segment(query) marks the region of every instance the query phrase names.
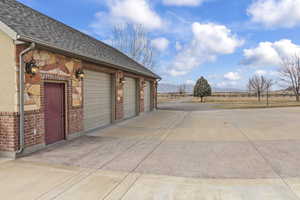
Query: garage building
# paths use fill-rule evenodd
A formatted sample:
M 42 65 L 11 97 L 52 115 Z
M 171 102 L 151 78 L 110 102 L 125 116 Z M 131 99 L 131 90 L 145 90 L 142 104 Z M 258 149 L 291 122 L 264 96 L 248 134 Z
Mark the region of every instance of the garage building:
M 12 157 L 41 149 L 51 144 L 64 140 L 75 138 L 89 131 L 105 127 L 122 120 L 134 117 L 142 113 L 154 110 L 156 106 L 157 80 L 161 78 L 151 71 L 114 48 L 26 6 L 14 0 L 0 0 L 0 58 L 1 62 L 0 71 L 0 89 L 2 93 L 0 100 L 0 156 L 7 156 Z

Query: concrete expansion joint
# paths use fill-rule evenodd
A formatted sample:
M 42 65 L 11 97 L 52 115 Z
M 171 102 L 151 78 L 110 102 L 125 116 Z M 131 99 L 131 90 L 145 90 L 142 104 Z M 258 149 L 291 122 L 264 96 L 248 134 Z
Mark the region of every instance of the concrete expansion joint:
M 111 191 L 107 193 L 108 194 L 103 197 L 104 198 L 99 198 L 99 200 L 110 200 L 112 199 L 111 197 L 115 191 L 117 192 L 119 187 L 125 182 L 127 181 L 125 180 L 130 178 L 129 177 L 131 173 L 129 173 L 114 187 L 113 187 Z M 133 182 L 132 180 L 131 182 L 123 193 L 124 194 L 117 194 L 118 198 L 113 198 L 114 199 L 122 200 L 125 196 L 130 190 L 137 181 L 141 178 L 142 174 L 138 174 L 137 178 L 136 176 Z
M 71 187 L 84 179 L 86 175 L 92 174 L 94 171 L 94 169 L 82 169 L 84 170 L 79 170 L 81 171 L 77 173 L 72 176 L 67 178 L 59 184 L 54 186 L 54 187 L 47 192 L 41 195 L 34 200 L 51 200 L 55 199 L 61 195 L 69 189 L 71 189 L 68 187 Z
M 144 161 L 150 157 L 152 153 L 156 151 L 158 149 L 171 133 L 171 130 L 179 124 L 183 122 L 187 115 L 186 111 L 183 115 L 178 115 L 174 120 L 173 119 L 169 125 L 168 123 L 168 128 L 164 129 L 159 129 L 161 130 L 157 132 L 159 133 L 164 130 L 165 134 L 162 137 L 160 142 L 156 145 L 154 147 L 136 166 L 136 167 L 129 171 L 126 175 L 117 185 L 117 186 L 112 189 L 103 199 L 104 200 L 108 200 L 111 194 L 115 191 L 116 191 L 119 186 L 128 178 L 130 174 L 135 172 L 141 165 Z M 132 182 L 128 188 L 123 194 L 122 196 L 117 199 L 119 199 L 121 200 L 130 190 L 135 183 L 142 177 L 142 174 L 138 174 L 140 175 Z M 147 138 L 145 137 L 143 140 L 144 140 Z
M 246 138 L 249 143 L 255 150 L 263 159 L 270 167 L 272 170 L 280 179 L 287 187 L 298 200 L 300 200 L 300 196 L 297 195 L 297 194 L 292 188 L 285 180 L 285 178 L 281 175 L 277 171 L 272 164 L 272 163 L 269 162 L 267 158 L 263 155 L 255 144 L 242 129 L 237 125 L 232 122 L 230 123 Z
M 53 200 L 58 198 L 66 192 L 70 190 L 79 183 L 83 181 L 94 174 L 99 170 L 110 164 L 112 162 L 120 157 L 134 147 L 143 142 L 152 138 L 154 138 L 158 135 L 162 134 L 162 138 L 160 140 L 159 144 L 154 147 L 137 165 L 136 167 L 126 174 L 122 180 L 104 197 L 104 199 L 107 197 L 125 181 L 128 176 L 138 168 L 141 164 L 144 161 L 163 143 L 170 134 L 172 129 L 175 127 L 185 119 L 187 115 L 186 111 L 184 114 L 177 114 L 173 121 L 171 119 L 169 124 L 168 122 L 167 128 L 158 128 L 152 135 L 142 137 L 141 139 L 131 145 L 122 152 L 103 164 L 100 165 L 93 169 L 85 169 L 81 171 L 73 176 L 68 178 L 62 183 L 58 185 L 53 187 L 51 190 L 37 198 L 37 200 Z M 140 176 L 138 176 L 137 181 Z M 129 187 L 128 192 L 131 187 Z

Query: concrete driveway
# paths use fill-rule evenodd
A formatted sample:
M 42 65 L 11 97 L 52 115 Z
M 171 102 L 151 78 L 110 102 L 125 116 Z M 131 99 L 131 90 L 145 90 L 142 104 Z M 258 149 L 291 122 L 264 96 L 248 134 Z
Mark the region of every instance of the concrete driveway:
M 283 108 L 277 109 L 240 110 L 186 111 L 175 111 L 161 110 L 121 123 L 116 126 L 90 133 L 86 136 L 63 144 L 59 144 L 42 151 L 15 161 L 2 160 L 0 164 L 0 177 L 1 199 L 64 199 L 68 200 L 87 199 L 162 200 L 184 199 L 194 200 L 300 200 L 300 108 Z

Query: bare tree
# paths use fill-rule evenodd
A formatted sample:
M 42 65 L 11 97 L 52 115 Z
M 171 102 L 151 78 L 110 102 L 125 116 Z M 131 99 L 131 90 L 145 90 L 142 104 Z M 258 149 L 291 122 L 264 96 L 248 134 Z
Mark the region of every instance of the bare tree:
M 296 97 L 296 101 L 300 101 L 300 57 L 299 55 L 295 55 L 295 56 L 289 58 L 283 59 L 280 70 L 279 69 L 280 75 L 280 80 L 286 84 L 287 84 L 288 87 L 292 89 L 294 94 Z
M 253 77 L 249 79 L 248 86 L 250 89 L 256 92 L 258 99 L 258 101 L 261 101 L 261 97 L 266 88 L 266 83 L 267 81 L 265 77 L 263 76 L 254 75 Z
M 248 97 L 251 97 L 252 87 L 251 89 L 250 81 L 249 81 L 246 87 L 247 87 L 248 91 Z
M 148 68 L 152 70 L 155 66 L 155 51 L 151 44 L 151 41 L 147 32 L 142 25 L 124 24 L 123 25 L 119 25 L 115 26 L 113 30 L 112 41 L 112 46 L 123 52 L 131 58 Z
M 185 95 L 186 93 L 186 85 L 184 84 L 180 85 L 179 84 L 178 91 L 180 95 Z
M 269 96 L 270 90 L 275 83 L 273 80 L 274 79 L 266 79 L 265 88 L 267 95 L 267 106 L 269 106 Z

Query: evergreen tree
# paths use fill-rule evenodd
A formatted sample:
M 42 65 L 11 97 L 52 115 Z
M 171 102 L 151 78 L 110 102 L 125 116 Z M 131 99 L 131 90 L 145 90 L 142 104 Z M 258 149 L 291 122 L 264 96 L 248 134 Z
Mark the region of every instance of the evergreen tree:
M 197 82 L 195 86 L 194 87 L 194 95 L 195 97 L 199 97 L 201 98 L 201 102 L 203 102 L 203 98 L 207 96 L 211 96 L 212 91 L 211 88 L 211 87 L 208 82 L 204 77 L 201 77 Z

